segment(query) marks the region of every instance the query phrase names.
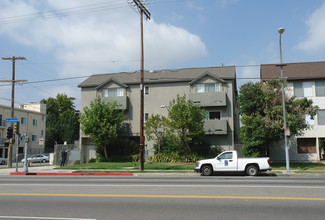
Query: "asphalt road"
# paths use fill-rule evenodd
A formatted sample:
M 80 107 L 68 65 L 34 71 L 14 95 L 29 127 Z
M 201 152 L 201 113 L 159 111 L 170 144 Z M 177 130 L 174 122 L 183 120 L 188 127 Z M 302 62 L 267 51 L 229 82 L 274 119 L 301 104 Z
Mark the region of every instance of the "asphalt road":
M 80 176 L 76 177 L 68 176 L 0 176 L 0 219 L 104 219 L 108 220 L 121 219 L 139 219 L 143 220 L 150 219 L 176 220 L 205 219 L 289 219 L 324 219 L 325 213 L 325 177 L 285 177 L 269 176 L 247 177 L 243 176 L 183 177 L 158 177 L 154 176 L 148 177 L 98 177 Z

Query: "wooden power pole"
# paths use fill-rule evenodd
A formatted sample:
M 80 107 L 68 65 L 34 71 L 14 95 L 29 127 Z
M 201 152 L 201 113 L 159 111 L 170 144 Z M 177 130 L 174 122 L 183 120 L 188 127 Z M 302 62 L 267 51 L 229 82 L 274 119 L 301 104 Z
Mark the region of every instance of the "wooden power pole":
M 24 57 L 18 57 L 12 56 L 14 57 L 4 57 L 1 59 L 6 60 L 11 60 L 12 62 L 12 80 L 4 80 L 0 81 L 1 82 L 10 82 L 12 83 L 12 87 L 11 104 L 11 118 L 15 117 L 14 116 L 14 106 L 15 88 L 15 83 L 18 82 L 26 82 L 26 80 L 15 80 L 15 61 L 18 60 L 26 60 L 26 58 Z M 12 141 L 11 139 L 9 144 L 8 151 L 8 164 L 7 162 L 8 167 L 12 167 Z M 13 128 L 13 123 L 12 126 Z
M 144 128 L 143 130 L 144 124 L 144 55 L 143 34 L 143 13 L 147 17 L 145 18 L 150 19 L 151 14 L 150 13 L 144 5 L 141 0 L 133 0 L 133 2 L 138 10 L 138 11 L 140 15 L 140 22 L 141 42 L 141 51 L 140 72 L 140 170 L 143 171 L 144 169 L 144 143 L 145 139 L 144 134 Z

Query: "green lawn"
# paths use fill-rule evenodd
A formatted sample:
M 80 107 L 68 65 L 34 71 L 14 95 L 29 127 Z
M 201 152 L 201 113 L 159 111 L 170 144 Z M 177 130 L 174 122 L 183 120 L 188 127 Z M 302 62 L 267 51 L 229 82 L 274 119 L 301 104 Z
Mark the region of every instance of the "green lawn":
M 139 163 L 137 162 L 103 162 L 101 163 L 91 163 L 74 165 L 57 168 L 58 169 L 73 169 L 77 170 L 94 169 L 101 169 L 122 170 L 139 170 Z M 192 163 L 145 163 L 144 165 L 144 169 L 155 170 L 194 170 L 196 164 Z

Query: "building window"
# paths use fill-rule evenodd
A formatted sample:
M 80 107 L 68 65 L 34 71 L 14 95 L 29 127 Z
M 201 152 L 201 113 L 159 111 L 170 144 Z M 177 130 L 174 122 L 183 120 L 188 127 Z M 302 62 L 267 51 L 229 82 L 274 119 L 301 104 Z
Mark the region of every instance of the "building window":
M 220 84 L 218 83 L 214 84 L 196 84 L 196 92 L 199 93 L 215 92 L 219 92 L 220 90 Z
M 325 110 L 318 110 L 317 114 L 318 116 L 318 125 L 325 125 Z
M 0 126 L 4 126 L 4 121 L 2 119 L 2 114 L 0 114 Z M 0 154 L 0 156 L 1 156 L 1 155 Z
M 146 121 L 144 122 L 148 121 L 149 117 L 149 113 L 145 113 L 144 121 Z
M 27 119 L 25 117 L 21 117 L 20 124 L 26 124 L 27 123 Z
M 37 135 L 32 135 L 32 140 L 33 142 L 37 142 Z
M 316 92 L 316 96 L 325 96 L 325 81 L 317 81 L 315 82 Z
M 294 95 L 297 97 L 312 97 L 313 95 L 312 88 L 312 84 L 314 83 L 310 82 L 295 82 L 294 85 Z
M 103 89 L 102 92 L 102 97 L 112 97 L 123 96 L 124 94 L 124 89 L 122 88 L 111 88 L 109 89 Z
M 42 115 L 42 121 L 45 121 L 45 117 L 46 116 Z
M 37 126 L 37 119 L 33 119 L 33 126 Z
M 298 153 L 316 153 L 316 138 L 297 138 L 297 143 Z
M 44 130 L 41 130 L 41 134 L 40 132 L 41 136 L 44 136 Z
M 147 86 L 143 87 L 146 88 L 144 90 L 144 94 L 147 95 L 149 94 L 149 87 Z
M 211 111 L 207 112 L 205 119 L 206 120 L 219 120 L 221 119 L 221 115 L 220 111 Z

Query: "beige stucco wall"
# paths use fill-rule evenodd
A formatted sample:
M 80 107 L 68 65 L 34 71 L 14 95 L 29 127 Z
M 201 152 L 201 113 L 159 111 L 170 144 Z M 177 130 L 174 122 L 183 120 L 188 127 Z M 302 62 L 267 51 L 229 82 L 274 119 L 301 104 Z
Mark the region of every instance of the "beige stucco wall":
M 184 94 L 189 97 L 190 92 L 195 92 L 195 85 L 192 85 L 188 82 L 171 82 L 169 83 L 149 83 L 145 84 L 145 87 L 149 87 L 149 94 L 144 94 L 144 114 L 148 113 L 149 117 L 154 114 L 157 114 L 167 116 L 167 107 L 171 101 L 177 97 L 177 95 L 183 96 Z M 226 83 L 222 83 L 221 87 L 221 91 L 226 92 L 227 100 L 227 107 L 211 107 L 206 110 L 220 110 L 222 119 L 228 120 L 228 135 L 212 135 L 207 137 L 213 146 L 220 146 L 226 149 L 233 149 L 234 143 L 234 135 L 235 120 L 233 119 L 234 115 L 234 85 L 233 80 L 226 80 Z M 129 123 L 130 133 L 131 136 L 139 136 L 140 130 L 140 85 L 128 85 L 128 86 L 124 95 L 128 96 L 128 107 L 125 113 L 127 117 L 126 122 Z M 94 100 L 97 94 L 102 95 L 100 92 L 97 93 L 95 87 L 93 88 L 81 88 L 81 111 L 82 113 L 85 106 L 89 106 L 90 101 Z M 146 141 L 145 143 L 148 155 L 153 155 L 153 149 L 154 141 Z M 216 83 L 215 79 L 211 79 L 209 76 L 198 81 L 197 83 Z M 117 85 L 113 83 L 110 83 L 102 88 L 107 88 Z M 83 145 L 84 139 L 82 134 L 80 137 L 80 144 Z M 87 147 L 89 147 L 89 143 L 87 143 Z

